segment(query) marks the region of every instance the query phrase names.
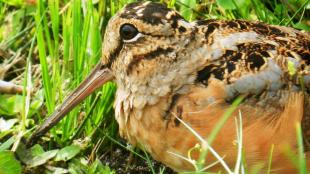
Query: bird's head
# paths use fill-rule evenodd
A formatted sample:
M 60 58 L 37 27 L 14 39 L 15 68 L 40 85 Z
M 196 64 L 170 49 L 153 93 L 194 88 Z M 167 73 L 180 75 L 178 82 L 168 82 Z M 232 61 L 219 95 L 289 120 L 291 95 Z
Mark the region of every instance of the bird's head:
M 102 59 L 92 72 L 81 84 L 63 103 L 37 130 L 30 140 L 34 140 L 45 133 L 58 122 L 71 110 L 79 103 L 96 89 L 100 87 L 108 81 L 114 80 L 118 86 L 118 90 L 123 91 L 129 95 L 133 94 L 132 101 L 136 107 L 142 107 L 146 104 L 155 104 L 158 98 L 180 87 L 185 83 L 192 83 L 195 79 L 195 74 L 192 72 L 196 65 L 190 65 L 193 63 L 191 57 L 186 56 L 191 53 L 190 49 L 198 46 L 190 44 L 195 38 L 196 28 L 175 11 L 168 8 L 163 4 L 150 2 L 137 2 L 128 5 L 110 19 L 105 32 L 102 54 Z
M 103 64 L 110 69 L 120 90 L 124 90 L 128 93 L 136 93 L 136 95 L 142 95 L 152 97 L 151 95 L 155 95 L 162 96 L 170 90 L 171 85 L 178 86 L 177 81 L 184 81 L 184 79 L 180 79 L 179 75 L 186 71 L 181 65 L 184 61 L 186 52 L 188 46 L 195 36 L 195 28 L 192 24 L 188 22 L 174 10 L 167 8 L 164 4 L 149 2 L 137 2 L 128 5 L 111 19 L 108 24 L 104 38 L 103 55 Z

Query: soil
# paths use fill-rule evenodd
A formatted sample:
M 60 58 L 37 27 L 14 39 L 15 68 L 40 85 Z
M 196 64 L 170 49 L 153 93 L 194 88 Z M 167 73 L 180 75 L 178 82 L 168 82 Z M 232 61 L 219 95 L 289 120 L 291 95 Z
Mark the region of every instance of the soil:
M 116 148 L 111 151 L 103 156 L 102 156 L 101 160 L 103 164 L 108 166 L 115 171 L 116 174 L 150 174 L 152 173 L 152 169 L 148 163 L 147 162 L 147 161 L 137 156 L 132 155 L 128 150 L 119 148 Z M 156 174 L 161 172 L 159 171 L 163 169 L 164 167 L 165 169 L 163 173 L 166 174 L 173 174 L 177 173 L 175 172 L 171 169 L 156 161 L 151 159 L 151 164 Z

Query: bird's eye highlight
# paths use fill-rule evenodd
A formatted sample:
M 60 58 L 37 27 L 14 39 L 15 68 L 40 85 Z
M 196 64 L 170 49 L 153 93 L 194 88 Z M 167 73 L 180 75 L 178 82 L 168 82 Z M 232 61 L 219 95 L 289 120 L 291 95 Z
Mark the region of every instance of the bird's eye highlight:
M 120 35 L 123 40 L 130 40 L 135 38 L 135 35 L 136 37 L 139 33 L 139 32 L 136 27 L 131 24 L 123 24 L 120 29 Z

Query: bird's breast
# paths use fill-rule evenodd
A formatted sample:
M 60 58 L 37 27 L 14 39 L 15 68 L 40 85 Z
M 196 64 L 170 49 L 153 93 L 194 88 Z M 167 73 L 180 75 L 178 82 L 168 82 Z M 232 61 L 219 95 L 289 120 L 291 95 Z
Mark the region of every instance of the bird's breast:
M 169 94 L 162 97 L 153 105 L 146 105 L 142 108 L 135 108 L 130 103 L 130 95 L 119 95 L 116 99 L 115 110 L 121 136 L 127 139 L 130 143 L 141 147 L 150 153 L 154 159 L 158 160 L 177 171 L 193 170 L 193 166 L 179 156 L 188 157 L 188 151 L 201 142 L 194 135 L 185 125 L 189 126 L 202 137 L 206 139 L 223 116 L 226 111 L 230 108 L 230 104 L 225 101 L 227 94 L 225 91 L 225 83 L 215 79 L 210 81 L 208 87 L 197 85 L 190 85 L 187 93 L 179 94 Z M 243 146 L 246 154 L 248 154 L 247 161 L 250 164 L 267 161 L 270 152 L 270 148 L 274 145 L 274 160 L 289 163 L 283 154 L 283 147 L 296 147 L 295 123 L 301 122 L 304 112 L 304 97 L 302 93 L 289 91 L 282 91 L 275 96 L 270 94 L 263 96 L 258 100 L 250 98 L 246 100 L 234 111 L 218 133 L 213 143 L 213 147 L 221 156 L 225 156 L 225 160 L 229 165 L 233 166 L 236 159 L 237 152 L 236 137 L 236 128 L 235 119 L 241 112 L 243 131 Z M 190 154 L 192 159 L 198 159 L 199 155 L 199 151 L 194 151 Z M 209 164 L 217 160 L 211 155 L 206 158 L 206 162 Z M 220 170 L 221 166 L 219 165 L 213 168 L 215 170 Z M 280 169 L 282 165 L 275 164 L 274 167 Z

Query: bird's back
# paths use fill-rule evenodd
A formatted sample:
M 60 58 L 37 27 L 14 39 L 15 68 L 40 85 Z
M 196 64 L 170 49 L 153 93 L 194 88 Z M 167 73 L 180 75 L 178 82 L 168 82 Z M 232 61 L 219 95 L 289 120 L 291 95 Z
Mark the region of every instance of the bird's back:
M 259 22 L 253 22 L 237 20 L 233 21 L 224 21 L 208 20 L 195 22 L 198 27 L 199 31 L 205 35 L 205 39 L 200 42 L 207 44 L 211 49 L 209 60 L 204 68 L 198 72 L 198 78 L 197 80 L 207 84 L 207 80 L 212 76 L 223 81 L 227 84 L 231 84 L 231 95 L 246 93 L 259 93 L 265 90 L 293 89 L 297 90 L 302 87 L 305 92 L 309 93 L 310 83 L 310 37 L 309 33 L 305 33 L 286 27 L 269 25 Z M 239 88 L 232 84 L 243 84 Z
M 207 20 L 205 21 L 199 21 L 195 22 L 199 32 L 205 34 L 205 39 L 202 39 L 202 43 L 208 45 L 211 49 L 212 53 L 208 55 L 210 60 L 202 69 L 198 71 L 196 82 L 201 84 L 207 87 L 212 79 L 220 80 L 224 84 L 226 93 L 225 100 L 229 102 L 234 100 L 237 96 L 246 95 L 245 103 L 263 108 L 267 112 L 273 112 L 273 110 L 279 110 L 283 109 L 288 100 L 288 96 L 293 92 L 301 92 L 304 96 L 304 107 L 302 125 L 305 139 L 305 143 L 309 147 L 310 131 L 310 106 L 309 102 L 310 84 L 310 35 L 306 32 L 301 32 L 288 27 L 269 25 L 259 22 L 252 22 L 239 20 L 231 21 Z

